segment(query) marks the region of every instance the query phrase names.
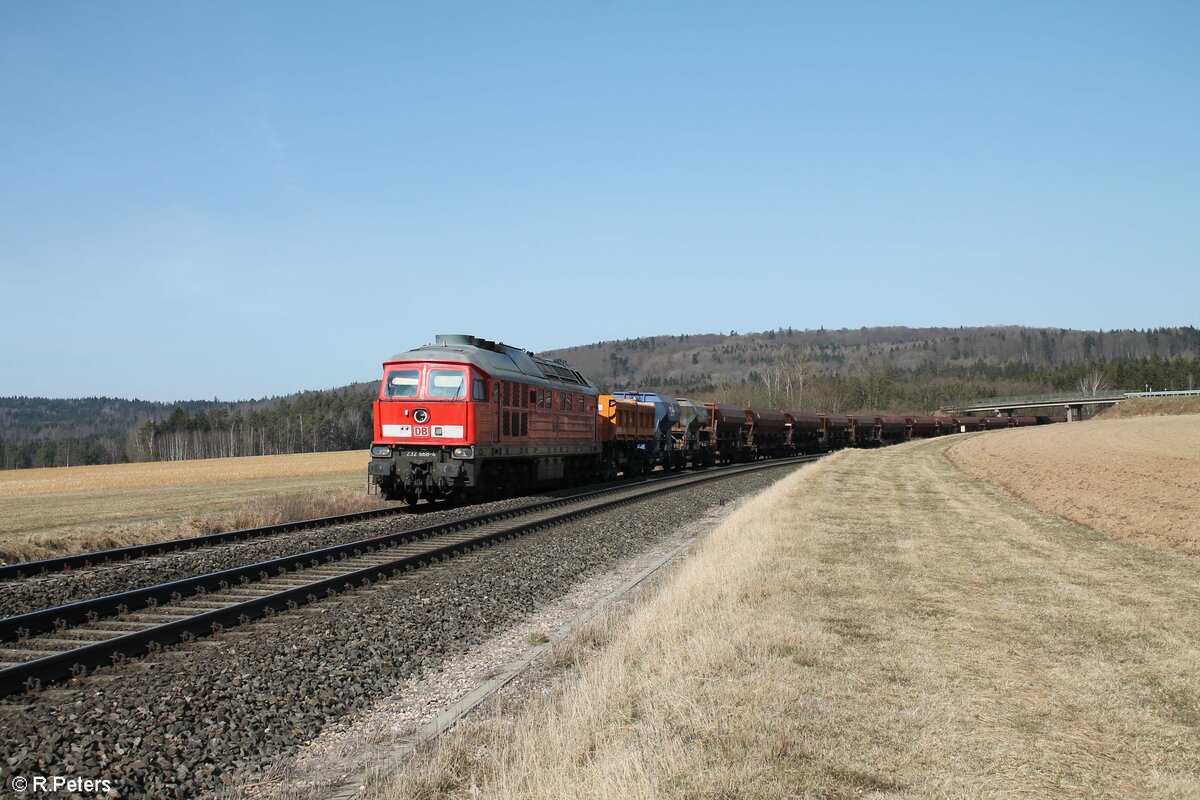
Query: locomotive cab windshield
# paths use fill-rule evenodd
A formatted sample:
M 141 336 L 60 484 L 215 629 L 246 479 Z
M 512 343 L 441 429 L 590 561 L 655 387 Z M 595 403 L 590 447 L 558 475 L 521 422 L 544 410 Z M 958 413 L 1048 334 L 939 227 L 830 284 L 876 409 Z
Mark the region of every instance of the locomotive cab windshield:
M 384 396 L 391 398 L 413 398 L 417 396 L 419 377 L 418 370 L 403 369 L 405 370 L 393 370 L 387 374 L 384 384 Z
M 462 369 L 439 369 L 430 369 L 428 377 L 427 396 L 432 399 L 465 399 L 465 379 Z

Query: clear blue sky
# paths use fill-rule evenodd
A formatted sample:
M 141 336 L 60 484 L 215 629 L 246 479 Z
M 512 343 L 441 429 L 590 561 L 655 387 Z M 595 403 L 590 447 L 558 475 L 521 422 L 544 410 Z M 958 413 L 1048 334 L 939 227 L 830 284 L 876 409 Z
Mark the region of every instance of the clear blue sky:
M 1102 328 L 1196 324 L 1200 305 L 1200 4 L 1194 2 L 698 3 L 62 3 L 7 1 L 0 12 L 0 394 L 233 399 L 332 386 L 375 376 L 383 358 L 445 332 L 469 332 L 537 350 L 636 335 L 819 326 L 1020 324 Z

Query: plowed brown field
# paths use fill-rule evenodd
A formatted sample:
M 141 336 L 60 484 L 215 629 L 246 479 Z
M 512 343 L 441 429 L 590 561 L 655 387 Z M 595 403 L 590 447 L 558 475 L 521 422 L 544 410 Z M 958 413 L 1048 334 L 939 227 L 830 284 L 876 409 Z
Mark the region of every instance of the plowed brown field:
M 1145 545 L 1200 556 L 1200 415 L 1095 419 L 1088 422 L 1009 430 L 976 435 L 956 443 L 946 452 L 953 462 L 971 474 L 1000 484 L 1021 499 L 1037 507 L 1116 537 L 1131 539 Z

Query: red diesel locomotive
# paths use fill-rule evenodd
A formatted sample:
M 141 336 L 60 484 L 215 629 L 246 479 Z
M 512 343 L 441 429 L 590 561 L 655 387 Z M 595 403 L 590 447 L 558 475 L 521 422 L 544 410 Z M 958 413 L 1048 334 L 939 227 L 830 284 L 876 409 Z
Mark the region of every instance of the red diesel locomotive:
M 519 492 L 535 482 L 552 481 L 582 482 L 592 477 L 601 449 L 597 433 L 597 392 L 580 373 L 564 363 L 535 357 L 524 350 L 465 335 L 438 335 L 435 344 L 399 354 L 386 361 L 380 395 L 374 406 L 374 435 L 369 472 L 385 498 L 413 503 L 420 499 L 496 496 Z

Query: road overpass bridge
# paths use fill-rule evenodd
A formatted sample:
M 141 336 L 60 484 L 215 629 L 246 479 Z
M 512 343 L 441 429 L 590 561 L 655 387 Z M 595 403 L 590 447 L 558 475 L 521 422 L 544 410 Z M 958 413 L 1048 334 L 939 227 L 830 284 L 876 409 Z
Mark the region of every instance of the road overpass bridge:
M 1081 419 L 1084 406 L 1112 406 L 1132 398 L 1143 397 L 1200 396 L 1200 390 L 1134 392 L 1117 390 L 1096 392 L 1062 393 L 1046 395 L 987 399 L 973 402 L 953 411 L 953 413 L 968 416 L 1012 416 L 1016 412 L 1037 409 L 1062 409 L 1070 422 Z

